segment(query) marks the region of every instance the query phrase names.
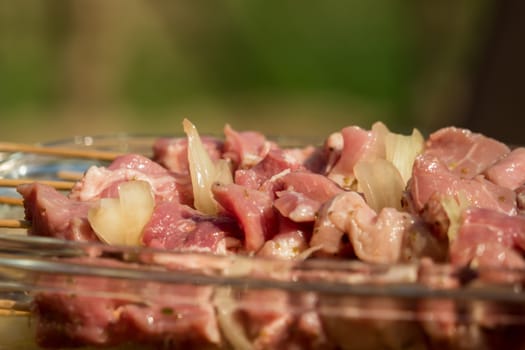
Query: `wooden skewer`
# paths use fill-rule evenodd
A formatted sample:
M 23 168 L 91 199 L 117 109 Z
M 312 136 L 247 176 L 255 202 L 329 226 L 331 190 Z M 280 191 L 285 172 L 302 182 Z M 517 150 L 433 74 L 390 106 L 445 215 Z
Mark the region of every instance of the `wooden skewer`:
M 43 184 L 48 185 L 57 189 L 58 190 L 69 190 L 73 188 L 75 182 L 67 181 L 58 181 L 46 180 L 24 179 L 0 179 L 0 187 L 15 187 L 22 184 L 39 183 Z
M 0 227 L 7 228 L 28 228 L 31 226 L 30 222 L 26 221 L 27 220 L 7 219 L 0 219 Z
M 19 198 L 10 197 L 6 196 L 0 196 L 0 203 L 18 206 L 22 206 L 23 204 L 23 200 Z
M 62 170 L 57 172 L 57 176 L 59 179 L 73 181 L 77 181 L 83 178 L 83 173 L 74 171 L 70 171 Z
M 106 160 L 110 161 L 124 154 L 120 152 L 116 152 L 95 150 L 78 149 L 58 147 L 49 147 L 6 142 L 0 142 L 0 152 L 19 152 L 40 154 L 47 155 L 53 155 L 63 157 L 102 160 Z
M 24 315 L 28 314 L 29 310 L 29 306 L 24 303 L 18 303 L 12 300 L 5 299 L 1 299 L 3 300 L 0 300 L 0 317 L 3 316 L 7 316 Z

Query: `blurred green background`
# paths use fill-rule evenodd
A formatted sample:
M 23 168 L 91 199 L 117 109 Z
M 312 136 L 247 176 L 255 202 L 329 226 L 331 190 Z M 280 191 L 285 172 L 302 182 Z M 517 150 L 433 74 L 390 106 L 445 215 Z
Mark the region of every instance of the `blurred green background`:
M 0 140 L 35 142 L 80 135 L 109 134 L 118 132 L 175 134 L 182 132 L 181 119 L 187 116 L 203 132 L 219 133 L 226 122 L 238 129 L 256 129 L 272 134 L 323 136 L 348 124 L 369 127 L 373 121 L 382 120 L 393 130 L 405 132 L 415 126 L 426 132 L 447 124 L 464 124 L 472 101 L 473 89 L 494 19 L 496 0 L 404 0 L 348 1 L 328 0 L 315 2 L 292 0 L 243 1 L 235 0 L 215 1 L 67 0 L 57 1 L 25 0 L 0 4 Z

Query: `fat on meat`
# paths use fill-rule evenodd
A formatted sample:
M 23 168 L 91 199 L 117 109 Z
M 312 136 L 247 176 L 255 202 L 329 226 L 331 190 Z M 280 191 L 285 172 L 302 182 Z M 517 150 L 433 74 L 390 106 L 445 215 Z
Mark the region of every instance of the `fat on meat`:
M 148 182 L 151 186 L 156 198 L 163 200 L 178 200 L 177 180 L 163 167 L 149 159 L 141 155 L 133 154 L 128 154 L 118 158 L 107 167 L 101 167 L 93 166 L 88 169 L 81 180 L 75 184 L 69 196 L 72 199 L 83 201 L 89 201 L 107 197 L 116 197 L 118 193 L 118 187 L 120 183 L 132 180 L 140 180 Z

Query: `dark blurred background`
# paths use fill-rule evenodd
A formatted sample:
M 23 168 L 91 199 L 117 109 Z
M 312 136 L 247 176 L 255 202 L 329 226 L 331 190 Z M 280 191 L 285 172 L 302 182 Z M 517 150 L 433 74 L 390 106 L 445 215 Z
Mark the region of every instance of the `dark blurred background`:
M 525 2 L 518 0 L 378 0 L 372 2 L 353 0 L 328 0 L 316 2 L 293 0 L 240 1 L 88 0 L 56 1 L 24 0 L 15 2 L 3 1 L 0 5 L 0 140 L 37 142 L 79 135 L 108 134 L 121 132 L 176 134 L 181 132 L 181 119 L 187 116 L 203 132 L 220 133 L 225 122 L 237 129 L 256 129 L 275 135 L 323 136 L 346 125 L 353 124 L 368 127 L 376 120 L 384 121 L 393 131 L 408 132 L 414 126 L 426 133 L 445 125 L 466 126 L 512 143 L 520 143 L 525 97 L 523 86 L 525 54 L 523 48 L 525 30 L 522 23 Z

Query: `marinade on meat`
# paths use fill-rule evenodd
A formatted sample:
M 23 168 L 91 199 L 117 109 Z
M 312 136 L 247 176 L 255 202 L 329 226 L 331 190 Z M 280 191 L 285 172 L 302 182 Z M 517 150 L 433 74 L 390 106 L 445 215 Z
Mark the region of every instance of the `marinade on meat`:
M 350 125 L 330 135 L 318 145 L 285 147 L 256 131 L 237 131 L 227 124 L 223 138 L 202 137 L 200 141 L 212 165 L 223 160 L 230 168 L 232 182 L 214 182 L 208 190 L 216 212 L 210 213 L 196 209 L 192 169 L 188 160 L 190 144 L 185 137 L 160 138 L 152 146 L 152 159 L 136 154 L 123 155 L 108 165 L 90 167 L 70 193 L 65 194 L 39 183 L 20 186 L 18 190 L 23 197 L 26 217 L 32 224 L 29 234 L 78 241 L 103 241 L 90 223 L 88 213 L 105 199 L 119 197 L 119 187 L 123 182 L 142 181 L 148 184 L 155 202 L 152 215 L 141 231 L 140 246 L 176 252 L 190 252 L 226 256 L 246 256 L 254 259 L 356 261 L 374 265 L 415 264 L 419 273 L 412 282 L 431 288 L 457 289 L 464 283 L 460 277 L 438 282 L 427 274 L 429 267 L 439 264 L 455 268 L 475 269 L 479 267 L 525 269 L 525 152 L 523 148 L 512 149 L 490 137 L 454 127 L 444 128 L 428 136 L 414 161 L 410 179 L 398 196 L 403 200 L 395 205 L 374 209 L 360 189 L 371 185 L 370 191 L 383 191 L 374 187 L 374 180 L 356 177 L 355 169 L 365 162 L 388 162 L 385 138 L 391 133 L 383 124 L 377 123 L 369 130 Z M 494 332 L 501 330 L 497 322 L 488 324 L 478 315 L 499 313 L 495 305 L 461 305 L 451 300 L 398 300 L 380 296 L 364 298 L 349 296 L 330 298 L 311 292 L 293 294 L 278 290 L 237 290 L 221 287 L 187 285 L 176 287 L 143 286 L 152 297 L 145 303 L 82 296 L 72 299 L 59 293 L 40 293 L 35 297 L 34 308 L 37 319 L 37 342 L 46 347 L 95 345 L 107 346 L 130 342 L 164 348 L 335 349 L 442 349 L 492 348 Z M 478 275 L 480 283 L 517 282 L 507 275 L 495 272 Z M 417 316 L 401 321 L 381 319 L 380 315 L 399 314 L 404 312 Z M 192 301 L 182 305 L 167 297 L 170 293 Z M 450 216 L 449 202 L 458 203 L 456 215 Z M 94 256 L 84 261 L 88 263 L 105 258 Z M 104 282 L 79 280 L 77 285 Z M 270 272 L 262 270 L 256 273 L 263 277 Z M 176 319 L 168 310 L 178 310 Z M 355 310 L 369 310 L 366 315 Z

